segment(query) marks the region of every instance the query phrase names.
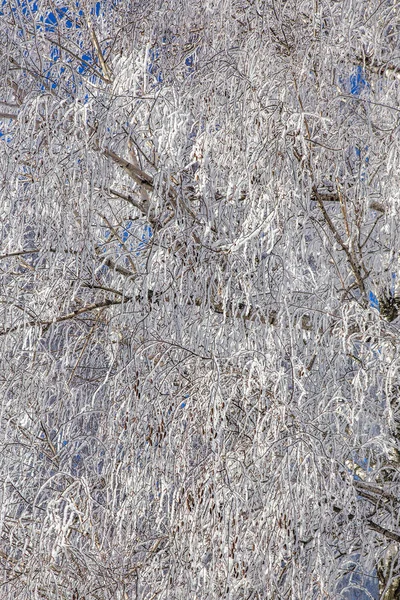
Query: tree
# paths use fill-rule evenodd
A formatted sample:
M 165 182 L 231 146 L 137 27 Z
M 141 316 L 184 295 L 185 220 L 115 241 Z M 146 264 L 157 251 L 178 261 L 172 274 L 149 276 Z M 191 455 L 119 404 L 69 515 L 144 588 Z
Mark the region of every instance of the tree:
M 3 4 L 1 18 L 1 281 L 1 562 L 4 598 L 91 599 L 230 598 L 234 599 L 333 598 L 372 597 L 374 577 L 382 600 L 400 598 L 399 559 L 399 339 L 397 286 L 399 246 L 399 50 L 398 7 L 396 2 L 259 1 L 205 2 L 61 2 L 18 0 Z

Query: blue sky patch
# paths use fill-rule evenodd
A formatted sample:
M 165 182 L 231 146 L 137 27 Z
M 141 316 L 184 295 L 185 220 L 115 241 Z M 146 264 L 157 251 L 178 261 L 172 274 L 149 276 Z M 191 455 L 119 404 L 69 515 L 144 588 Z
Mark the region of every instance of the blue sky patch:
M 356 70 L 350 77 L 350 92 L 352 95 L 359 96 L 363 90 L 369 87 L 369 86 L 365 78 L 364 73 L 362 66 L 358 66 Z

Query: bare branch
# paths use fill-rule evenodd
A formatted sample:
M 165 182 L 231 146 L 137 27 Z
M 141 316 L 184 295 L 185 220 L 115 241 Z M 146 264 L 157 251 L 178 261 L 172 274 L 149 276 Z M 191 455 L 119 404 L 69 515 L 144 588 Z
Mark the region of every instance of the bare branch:
M 367 519 L 367 523 L 370 528 L 374 531 L 378 533 L 386 538 L 394 541 L 398 543 L 400 543 L 400 534 L 398 534 L 387 529 L 381 526 L 370 519 Z
M 325 220 L 334 237 L 335 240 L 345 252 L 358 286 L 363 298 L 364 302 L 366 302 L 366 291 L 364 282 L 359 265 L 357 263 L 356 259 L 348 246 L 342 239 L 324 206 L 323 197 L 321 197 L 315 185 L 313 188 L 313 196 L 316 200 L 319 206 Z
M 86 10 L 85 15 L 89 32 L 99 60 L 100 64 L 104 74 L 104 80 L 108 83 L 112 83 L 112 74 L 109 68 L 104 59 L 103 53 L 102 52 L 91 20 L 89 15 Z
M 151 191 L 153 190 L 153 181 L 152 177 L 128 161 L 124 160 L 113 151 L 107 148 L 104 151 L 104 155 L 111 158 L 114 162 L 124 170 L 138 185 L 143 186 L 146 190 Z
M 36 320 L 19 324 L 0 330 L 0 337 L 27 327 L 32 327 L 47 328 L 51 325 L 73 319 L 83 314 L 99 309 L 121 304 L 124 302 L 125 298 L 118 300 L 112 300 L 108 299 L 87 305 L 75 310 L 68 314 L 56 316 L 50 320 Z

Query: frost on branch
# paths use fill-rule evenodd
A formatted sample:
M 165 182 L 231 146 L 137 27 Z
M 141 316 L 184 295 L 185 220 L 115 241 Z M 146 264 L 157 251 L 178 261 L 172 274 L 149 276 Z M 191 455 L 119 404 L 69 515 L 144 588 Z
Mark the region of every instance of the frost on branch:
M 395 3 L 273 2 L 184 3 L 122 2 L 41 3 L 28 1 L 1 7 L 0 151 L 0 308 L 1 414 L 0 437 L 0 559 L 3 598 L 40 599 L 294 599 L 351 598 L 354 589 L 365 596 L 394 600 L 399 589 L 399 340 L 398 307 L 399 248 L 398 36 Z

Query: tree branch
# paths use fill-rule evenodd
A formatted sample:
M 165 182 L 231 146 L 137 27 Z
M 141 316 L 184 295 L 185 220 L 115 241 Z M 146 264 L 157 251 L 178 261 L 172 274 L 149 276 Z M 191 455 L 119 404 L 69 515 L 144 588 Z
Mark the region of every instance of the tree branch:
M 110 194 L 118 197 L 124 200 L 136 208 L 145 215 L 148 216 L 148 207 L 144 204 L 146 203 L 141 203 L 137 201 L 129 195 L 124 194 L 112 188 L 107 188 L 106 191 L 110 193 Z
M 13 257 L 17 257 L 23 255 L 36 253 L 40 253 L 40 249 L 34 248 L 35 249 L 24 250 L 11 252 L 6 254 L 0 255 L 0 260 Z
M 334 237 L 335 240 L 346 254 L 347 258 L 352 270 L 357 283 L 357 285 L 365 301 L 366 298 L 366 292 L 364 282 L 360 272 L 360 269 L 349 247 L 345 243 L 337 230 L 328 213 L 324 205 L 323 198 L 319 193 L 315 184 L 312 189 L 313 196 L 317 202 L 325 220 Z
M 367 519 L 367 523 L 370 528 L 371 529 L 384 536 L 387 538 L 397 542 L 400 543 L 400 535 L 389 530 L 381 526 L 370 519 Z
M 112 75 L 110 70 L 104 59 L 94 28 L 89 15 L 85 14 L 87 24 L 92 42 L 96 50 L 99 61 L 104 74 L 104 80 L 107 84 L 112 82 Z
M 359 60 L 362 61 L 366 68 L 370 71 L 376 74 L 383 75 L 387 77 L 392 77 L 400 80 L 400 67 L 389 61 L 385 63 L 380 63 L 375 59 L 369 56 L 362 57 L 364 58 L 359 57 Z
M 122 158 L 112 150 L 106 148 L 103 152 L 105 156 L 109 157 L 127 173 L 138 185 L 143 186 L 146 191 L 152 191 L 154 187 L 153 182 L 153 178 L 139 168 L 134 165 L 130 162 Z
M 38 326 L 46 328 L 55 323 L 58 323 L 70 320 L 82 314 L 98 309 L 121 304 L 124 302 L 125 298 L 117 300 L 112 300 L 108 299 L 87 305 L 75 310 L 70 313 L 56 317 L 50 320 L 42 321 L 33 320 L 26 323 L 22 323 L 0 330 L 0 336 L 3 336 L 26 327 L 33 327 Z

